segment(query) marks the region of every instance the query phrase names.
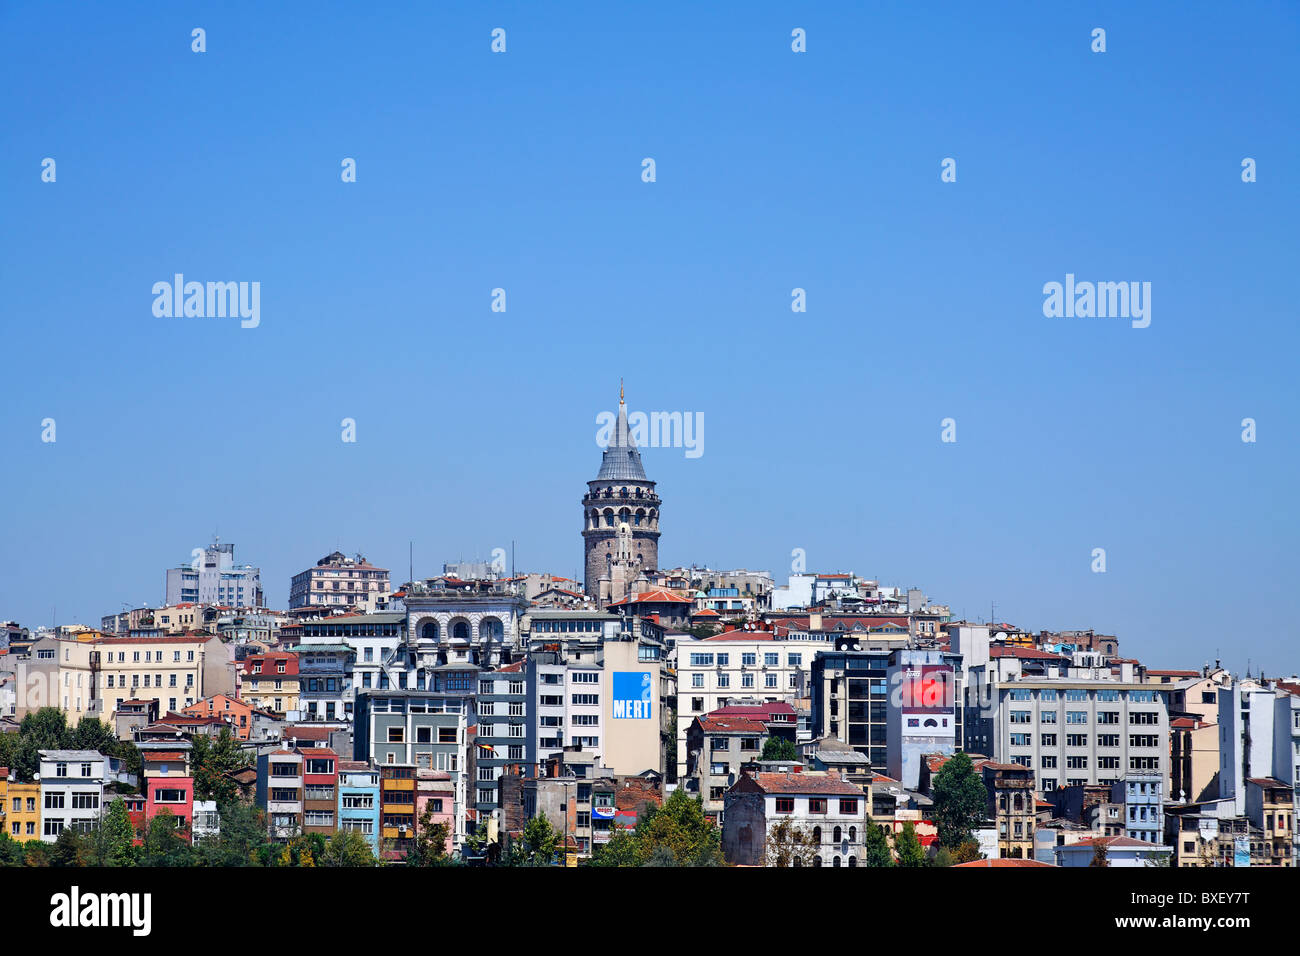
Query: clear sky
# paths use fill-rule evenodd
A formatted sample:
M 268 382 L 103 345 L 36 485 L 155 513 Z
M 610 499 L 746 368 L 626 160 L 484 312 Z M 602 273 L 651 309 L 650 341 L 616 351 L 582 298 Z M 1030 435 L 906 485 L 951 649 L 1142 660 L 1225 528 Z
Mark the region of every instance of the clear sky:
M 1300 7 L 1284 4 L 816 4 L 355 4 L 6 4 L 0 8 L 0 264 L 4 389 L 0 412 L 0 619 L 76 623 L 162 598 L 164 573 L 217 533 L 262 572 L 270 605 L 286 606 L 290 577 L 333 549 L 360 551 L 404 581 L 411 539 L 418 576 L 517 542 L 518 568 L 576 575 L 581 565 L 581 494 L 599 466 L 595 416 L 614 409 L 622 376 L 631 410 L 702 413 L 703 455 L 652 447 L 643 458 L 664 499 L 660 563 L 769 569 L 783 582 L 798 547 L 812 570 L 846 570 L 923 590 L 961 615 L 1041 628 L 1099 628 L 1152 667 L 1196 667 L 1219 656 L 1232 668 L 1295 672 L 1297 392 L 1295 388 Z M 154 317 L 152 285 L 180 273 L 195 281 L 260 281 L 260 327 L 244 330 L 237 319 Z M 1043 285 L 1078 280 L 1151 282 L 1151 322 L 1043 316 Z M 807 289 L 807 313 L 791 312 L 792 288 Z M 507 30 L 507 53 L 490 52 L 494 27 Z M 191 28 L 206 29 L 206 53 L 191 52 Z M 491 289 L 506 289 L 507 312 L 491 312 Z M 791 52 L 793 28 L 807 30 L 807 53 Z M 943 158 L 956 159 L 957 182 L 940 182 Z M 357 182 L 340 181 L 343 158 L 356 159 Z M 356 419 L 356 443 L 341 441 L 341 419 Z M 1258 182 L 1241 182 L 1244 157 L 1256 160 Z M 1091 52 L 1093 28 L 1106 29 L 1106 53 Z M 1240 440 L 1245 417 L 1257 420 L 1257 442 Z M 655 159 L 657 182 L 642 182 L 642 158 Z M 1105 548 L 1107 573 L 1093 573 L 1093 548 Z M 942 443 L 940 421 L 951 417 L 958 441 Z M 56 182 L 41 182 L 43 158 L 56 160 Z M 41 442 L 44 418 L 56 420 L 56 442 Z

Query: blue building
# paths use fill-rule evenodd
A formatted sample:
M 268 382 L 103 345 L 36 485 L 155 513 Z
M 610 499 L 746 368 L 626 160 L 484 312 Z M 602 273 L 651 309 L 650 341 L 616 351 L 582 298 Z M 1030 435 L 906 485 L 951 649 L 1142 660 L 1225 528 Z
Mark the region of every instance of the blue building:
M 339 828 L 341 832 L 356 831 L 365 837 L 375 855 L 379 856 L 380 822 L 380 774 L 368 762 L 339 760 L 338 811 Z

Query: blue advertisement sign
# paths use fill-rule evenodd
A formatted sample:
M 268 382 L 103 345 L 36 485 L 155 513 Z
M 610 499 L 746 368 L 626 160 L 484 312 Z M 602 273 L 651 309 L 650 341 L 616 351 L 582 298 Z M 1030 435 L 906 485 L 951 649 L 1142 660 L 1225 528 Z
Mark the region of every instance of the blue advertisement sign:
M 652 674 L 646 670 L 635 672 L 613 672 L 612 677 L 612 716 L 616 719 L 652 719 Z

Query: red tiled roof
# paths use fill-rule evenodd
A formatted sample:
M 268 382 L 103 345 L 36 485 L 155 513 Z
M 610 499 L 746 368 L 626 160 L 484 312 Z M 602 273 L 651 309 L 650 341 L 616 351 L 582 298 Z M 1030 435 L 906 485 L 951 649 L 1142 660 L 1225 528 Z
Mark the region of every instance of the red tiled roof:
M 848 797 L 861 797 L 865 795 L 861 787 L 843 780 L 837 771 L 828 771 L 824 773 L 807 772 L 795 773 L 754 773 L 751 778 L 765 793 L 815 794 L 822 795 L 842 795 Z
M 1024 659 L 1061 661 L 1065 662 L 1070 658 L 1033 648 L 1010 645 L 991 645 L 989 649 L 990 657 L 994 658 L 1013 657 Z
M 662 588 L 658 588 L 643 592 L 616 602 L 611 602 L 611 606 L 639 603 L 678 603 L 691 604 L 691 599 Z
M 772 631 L 758 631 L 731 630 L 703 639 L 703 642 L 744 641 L 770 641 L 776 639 Z
M 954 868 L 980 868 L 984 867 L 993 868 L 1028 867 L 1051 867 L 1055 865 L 1031 859 L 1001 858 L 991 858 L 954 865 Z
M 713 710 L 704 716 L 715 717 L 761 717 L 769 719 L 776 715 L 781 715 L 793 718 L 797 715 L 792 705 L 784 701 L 747 705 L 730 705 Z
M 697 718 L 703 731 L 707 733 L 765 733 L 768 729 L 763 722 L 746 717 L 736 716 L 723 716 L 705 715 Z
M 1282 788 L 1291 789 L 1290 785 L 1275 778 L 1267 777 L 1261 778 L 1247 778 L 1247 782 L 1261 787 L 1270 788 Z
M 147 750 L 142 750 L 141 755 L 144 762 L 160 762 L 185 761 L 185 756 L 183 753 L 170 751 L 162 752 Z
M 1160 670 L 1148 668 L 1146 673 L 1151 676 L 1193 677 L 1197 677 L 1201 676 L 1199 671 L 1193 670 Z
M 302 740 L 328 740 L 330 733 L 330 728 L 301 725 L 292 725 L 285 727 L 282 733 L 282 739 L 292 738 Z

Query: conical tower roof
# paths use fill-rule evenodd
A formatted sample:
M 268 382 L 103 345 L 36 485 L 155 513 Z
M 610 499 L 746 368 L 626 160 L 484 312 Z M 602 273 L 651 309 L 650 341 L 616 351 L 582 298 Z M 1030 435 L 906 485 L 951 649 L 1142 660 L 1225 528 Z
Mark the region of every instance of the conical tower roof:
M 609 443 L 603 452 L 602 461 L 596 480 L 611 480 L 648 481 L 640 455 L 628 426 L 626 407 L 620 385 L 620 399 L 616 426 Z

